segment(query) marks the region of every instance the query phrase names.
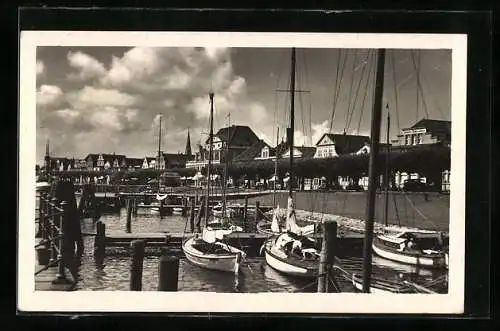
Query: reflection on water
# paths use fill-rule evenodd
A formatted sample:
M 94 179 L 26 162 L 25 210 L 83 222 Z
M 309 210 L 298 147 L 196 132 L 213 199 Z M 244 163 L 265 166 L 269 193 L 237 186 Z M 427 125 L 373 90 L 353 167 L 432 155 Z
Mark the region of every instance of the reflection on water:
M 203 269 L 189 263 L 186 259 L 181 258 L 179 268 L 179 291 L 243 292 L 247 293 L 256 292 L 314 292 L 317 284 L 298 279 L 293 279 L 281 274 L 268 266 L 263 258 L 250 258 L 242 265 L 240 275 L 236 276 L 231 273 L 225 273 Z M 95 261 L 93 254 L 93 246 L 94 236 L 84 236 L 85 250 L 79 272 L 80 280 L 75 290 L 129 290 L 129 278 L 130 258 L 125 249 L 119 249 L 108 249 L 106 255 L 102 261 Z M 421 269 L 389 261 L 374 255 L 373 260 L 373 276 L 396 280 L 400 273 L 406 274 L 406 278 L 420 284 L 424 284 L 443 275 L 447 271 Z M 179 215 L 161 217 L 150 213 L 146 210 L 139 210 L 139 214 L 132 219 L 132 232 L 184 232 L 188 223 L 186 218 Z M 149 255 L 144 258 L 143 275 L 143 291 L 156 291 L 158 283 L 158 263 L 159 257 Z M 122 209 L 119 215 L 114 214 L 103 215 L 101 219 L 106 225 L 106 232 L 124 232 L 126 212 Z M 348 269 L 356 271 L 361 270 L 362 260 L 360 256 L 352 257 L 342 259 Z M 83 220 L 82 225 L 83 232 L 95 233 L 95 226 L 91 220 Z

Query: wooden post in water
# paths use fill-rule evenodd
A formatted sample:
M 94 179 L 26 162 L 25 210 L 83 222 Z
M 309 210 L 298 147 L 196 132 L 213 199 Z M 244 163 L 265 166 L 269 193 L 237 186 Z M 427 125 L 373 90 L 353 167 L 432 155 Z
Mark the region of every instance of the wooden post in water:
M 133 201 L 135 200 L 129 199 L 128 199 L 127 203 L 127 207 L 126 224 L 126 233 L 131 233 L 131 218 L 133 206 Z
M 191 203 L 190 218 L 190 227 L 191 233 L 194 233 L 194 227 L 195 209 L 195 198 L 191 199 Z
M 105 224 L 101 221 L 97 221 L 96 226 L 96 235 L 94 239 L 94 255 L 97 259 L 101 259 L 104 257 L 105 253 L 106 239 L 106 235 Z
M 43 241 L 47 240 L 46 235 L 46 230 L 45 211 L 45 192 L 40 192 L 39 197 L 39 220 L 38 227 L 37 238 L 42 238 Z
M 145 240 L 135 240 L 131 242 L 131 255 L 130 278 L 130 291 L 142 291 L 142 282 L 143 264 L 145 245 Z
M 187 214 L 187 198 L 183 197 L 182 202 L 183 202 L 182 215 L 183 216 L 185 217 Z
M 179 258 L 174 256 L 169 256 L 167 250 L 163 250 L 159 262 L 158 272 L 159 276 L 158 291 L 178 291 L 178 280 L 179 262 Z
M 333 221 L 334 222 L 325 222 L 324 225 L 323 235 L 322 248 L 320 256 L 319 273 L 317 293 L 323 293 L 329 292 L 329 279 L 331 267 L 333 265 L 335 256 L 335 249 L 337 233 L 337 223 Z
M 258 223 L 260 219 L 260 203 L 261 202 L 257 201 L 255 203 L 255 216 L 254 223 L 252 228 L 252 232 L 257 232 L 256 228 Z
M 248 196 L 245 196 L 244 204 L 243 215 L 243 222 L 245 228 L 247 223 L 248 217 Z
M 132 207 L 133 205 L 133 209 L 132 209 L 134 217 L 135 216 L 137 216 L 138 209 L 137 206 L 137 199 L 133 198 L 132 200 L 133 202 Z

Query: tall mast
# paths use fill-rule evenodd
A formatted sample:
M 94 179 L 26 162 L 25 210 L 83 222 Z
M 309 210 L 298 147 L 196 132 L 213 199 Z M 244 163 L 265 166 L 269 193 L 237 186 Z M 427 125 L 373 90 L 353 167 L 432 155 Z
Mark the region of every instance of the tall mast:
M 387 147 L 386 154 L 385 181 L 385 208 L 384 217 L 385 225 L 387 228 L 388 222 L 388 212 L 389 200 L 390 178 L 389 180 L 390 173 L 390 169 L 389 165 L 390 159 L 390 117 L 389 107 L 387 103 L 386 105 L 387 115 L 386 141 Z
M 289 153 L 290 151 L 289 160 L 289 197 L 292 198 L 293 188 L 293 161 L 294 139 L 294 113 L 295 91 L 295 66 L 296 58 L 295 49 L 293 46 L 291 56 L 291 72 L 290 93 L 291 101 L 290 110 L 289 147 Z
M 227 171 L 229 159 L 228 155 L 229 155 L 229 141 L 231 136 L 230 133 L 231 126 L 230 119 L 230 112 L 228 115 L 228 122 L 227 139 L 226 146 L 225 159 L 223 179 L 223 183 L 222 192 L 223 196 L 222 205 L 222 214 L 224 218 L 226 215 L 226 191 L 227 175 Z
M 363 249 L 363 292 L 370 293 L 370 288 L 372 268 L 372 250 L 373 234 L 375 211 L 375 204 L 377 185 L 377 175 L 375 167 L 379 152 L 379 147 L 381 123 L 382 102 L 384 81 L 385 49 L 378 49 L 376 80 L 374 100 L 371 128 L 371 143 L 369 163 L 368 194 L 366 213 L 364 246 Z
M 211 167 L 212 163 L 213 141 L 213 103 L 214 93 L 210 91 L 209 95 L 210 101 L 210 120 L 209 143 L 209 155 L 207 169 L 207 186 L 206 199 L 205 220 L 205 224 L 209 223 L 208 222 L 209 216 L 209 205 L 210 185 Z
M 159 123 L 159 129 L 158 148 L 158 162 L 157 166 L 158 174 L 157 172 L 158 188 L 158 194 L 160 191 L 160 172 L 161 154 L 161 121 L 162 117 L 160 114 Z
M 277 127 L 276 145 L 275 156 L 275 160 L 274 179 L 274 183 L 273 202 L 273 207 L 276 207 L 276 188 L 277 174 L 278 156 L 279 135 L 279 127 Z

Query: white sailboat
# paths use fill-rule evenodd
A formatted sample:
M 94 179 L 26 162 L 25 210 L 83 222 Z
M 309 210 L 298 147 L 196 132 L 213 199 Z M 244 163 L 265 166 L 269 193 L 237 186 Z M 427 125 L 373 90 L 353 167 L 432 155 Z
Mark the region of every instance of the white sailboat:
M 209 228 L 208 223 L 209 217 L 208 206 L 210 190 L 210 181 L 207 181 L 207 192 L 206 205 L 205 226 L 201 234 L 195 234 L 195 236 L 184 241 L 182 247 L 184 253 L 187 259 L 193 264 L 203 268 L 221 271 L 238 273 L 242 262 L 246 256 L 245 252 L 224 242 L 224 237 L 232 232 L 232 229 L 223 229 Z M 207 168 L 207 178 L 210 178 L 210 174 L 212 158 L 213 119 L 213 98 L 214 94 L 210 92 L 210 102 L 211 106 L 210 111 L 209 156 Z
M 308 229 L 303 229 L 297 225 L 295 212 L 292 195 L 293 191 L 293 150 L 294 118 L 295 84 L 295 48 L 292 48 L 291 54 L 290 107 L 289 149 L 290 147 L 289 192 L 285 231 L 274 235 L 267 239 L 261 248 L 261 252 L 264 251 L 266 263 L 274 269 L 286 275 L 298 277 L 314 278 L 318 276 L 319 268 L 319 251 L 316 246 L 318 246 L 314 239 L 308 237 L 303 233 Z M 282 230 L 278 225 L 278 218 L 274 216 L 270 226 L 275 230 Z

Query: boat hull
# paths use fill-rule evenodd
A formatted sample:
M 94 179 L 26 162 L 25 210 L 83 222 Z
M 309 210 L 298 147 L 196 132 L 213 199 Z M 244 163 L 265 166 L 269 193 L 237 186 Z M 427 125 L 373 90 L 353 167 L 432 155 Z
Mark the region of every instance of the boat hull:
M 195 238 L 190 238 L 183 243 L 183 250 L 185 255 L 189 262 L 200 267 L 207 269 L 220 271 L 227 272 L 231 272 L 238 273 L 242 258 L 241 253 L 236 248 L 229 246 L 235 250 L 235 253 L 219 254 L 207 254 L 197 250 L 193 246 Z
M 265 259 L 267 264 L 274 269 L 280 272 L 289 276 L 304 278 L 313 278 L 317 277 L 319 264 L 317 263 L 307 265 L 300 263 L 294 263 L 294 260 L 287 258 L 284 256 L 280 256 L 277 252 L 273 251 L 273 244 L 276 238 L 272 238 L 265 243 L 264 252 L 265 250 Z
M 444 268 L 446 264 L 444 254 L 428 254 L 409 253 L 400 251 L 386 247 L 384 245 L 380 239 L 376 238 L 372 245 L 373 252 L 381 257 L 394 261 L 402 263 L 416 266 L 420 267 L 433 268 Z

